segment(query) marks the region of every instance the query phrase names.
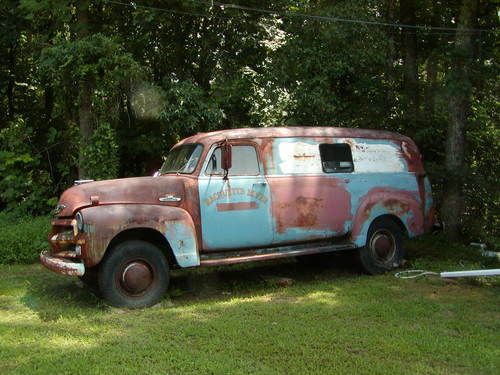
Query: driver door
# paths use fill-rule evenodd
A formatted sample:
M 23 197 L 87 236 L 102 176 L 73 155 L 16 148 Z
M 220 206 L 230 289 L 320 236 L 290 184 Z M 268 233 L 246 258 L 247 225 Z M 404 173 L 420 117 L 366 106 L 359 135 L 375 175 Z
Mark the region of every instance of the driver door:
M 199 178 L 199 190 L 203 250 L 214 250 L 248 248 L 266 246 L 272 243 L 273 237 L 269 188 L 255 146 L 250 144 L 232 144 L 232 166 L 229 170 L 227 179 L 224 179 L 224 172 L 221 168 L 221 147 L 213 146 L 207 157 Z

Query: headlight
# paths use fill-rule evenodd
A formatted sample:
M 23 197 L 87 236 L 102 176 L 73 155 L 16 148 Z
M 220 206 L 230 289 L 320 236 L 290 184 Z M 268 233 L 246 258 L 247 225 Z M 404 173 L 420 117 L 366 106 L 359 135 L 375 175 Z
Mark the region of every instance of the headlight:
M 79 231 L 83 231 L 84 229 L 84 225 L 83 214 L 82 216 L 81 212 L 77 212 L 75 216 L 76 224 Z

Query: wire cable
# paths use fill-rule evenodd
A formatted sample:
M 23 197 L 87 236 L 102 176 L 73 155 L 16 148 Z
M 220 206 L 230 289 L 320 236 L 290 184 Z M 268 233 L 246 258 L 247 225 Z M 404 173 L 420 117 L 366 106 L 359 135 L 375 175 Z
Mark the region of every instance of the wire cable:
M 458 29 L 449 27 L 404 24 L 345 18 L 329 16 L 315 15 L 297 12 L 286 12 L 267 9 L 249 7 L 237 4 L 214 1 L 209 2 L 197 0 L 190 1 L 209 6 L 219 6 L 222 10 L 231 9 L 253 12 L 275 16 L 283 18 L 301 18 L 316 21 L 336 22 L 374 26 L 389 27 L 396 28 L 407 32 L 418 31 L 426 31 L 430 34 L 439 35 L 455 35 Z M 222 16 L 216 15 L 205 13 L 191 12 L 139 4 L 134 2 L 126 3 L 114 0 L 103 0 L 107 3 L 129 7 L 135 9 L 144 9 L 170 13 L 202 17 L 211 17 L 218 18 Z M 496 30 L 472 28 L 458 30 L 463 33 L 475 33 L 496 32 Z
M 212 1 L 190 0 L 210 7 L 217 6 L 223 10 L 230 9 L 261 13 L 280 17 L 309 19 L 317 21 L 340 22 L 346 23 L 366 25 L 388 27 L 403 29 L 430 31 L 439 31 L 445 34 L 456 32 L 458 28 L 441 26 L 415 25 L 375 21 L 328 16 L 317 15 L 297 12 L 283 11 L 250 7 L 248 6 L 230 3 L 225 3 L 217 1 Z M 109 3 L 137 8 L 141 8 L 160 11 L 205 17 L 210 16 L 206 14 L 182 11 L 139 4 L 134 2 L 128 3 L 124 3 L 119 1 L 109 0 L 104 0 Z M 459 31 L 465 33 L 471 33 L 492 32 L 496 34 L 497 30 L 473 28 L 459 29 Z
M 223 3 L 215 1 L 208 2 L 197 0 L 190 0 L 208 5 L 215 5 L 226 8 L 230 8 L 242 10 L 258 12 L 272 15 L 276 15 L 284 17 L 296 17 L 307 18 L 315 20 L 326 21 L 350 23 L 359 24 L 392 27 L 403 29 L 439 30 L 441 31 L 456 32 L 457 28 L 435 26 L 419 25 L 415 25 L 383 22 L 357 19 L 353 19 L 329 16 L 315 15 L 297 12 L 287 12 L 256 8 L 230 3 Z M 491 31 L 493 30 L 481 29 L 461 29 L 462 32 L 478 32 Z
M 119 1 L 109 0 L 103 0 L 107 3 L 115 5 L 119 5 L 135 9 L 143 9 L 156 11 L 165 12 L 176 14 L 186 15 L 200 17 L 207 17 L 210 15 L 203 13 L 199 13 L 183 11 L 171 9 L 155 7 L 153 6 L 149 6 L 137 4 L 134 2 L 128 3 L 124 3 Z

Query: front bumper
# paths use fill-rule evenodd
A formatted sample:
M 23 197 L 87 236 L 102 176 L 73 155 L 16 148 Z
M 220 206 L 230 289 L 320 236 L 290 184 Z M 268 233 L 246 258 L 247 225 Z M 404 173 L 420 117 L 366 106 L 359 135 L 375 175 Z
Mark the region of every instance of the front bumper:
M 85 266 L 83 262 L 79 261 L 75 261 L 65 258 L 61 257 L 51 254 L 47 251 L 43 251 L 40 255 L 40 260 L 43 265 L 50 270 L 57 273 L 65 275 L 76 276 L 83 276 L 85 272 Z

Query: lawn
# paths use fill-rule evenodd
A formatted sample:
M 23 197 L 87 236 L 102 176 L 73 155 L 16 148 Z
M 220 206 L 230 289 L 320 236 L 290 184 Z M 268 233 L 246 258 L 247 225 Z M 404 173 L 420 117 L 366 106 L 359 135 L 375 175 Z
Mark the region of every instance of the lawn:
M 37 265 L 0 265 L 0 373 L 95 374 L 159 373 L 163 374 L 206 373 L 321 374 L 386 373 L 425 374 L 498 374 L 500 367 L 500 284 L 498 280 L 476 279 L 450 282 L 439 279 L 400 280 L 389 274 L 374 277 L 363 275 L 343 258 L 333 257 L 316 265 L 301 264 L 293 259 L 228 267 L 177 271 L 173 273 L 168 297 L 155 307 L 142 310 L 125 310 L 108 307 L 75 278 L 56 275 Z M 441 248 L 442 242 L 428 238 L 409 244 L 411 266 L 445 270 L 488 266 L 479 257 Z M 281 286 L 275 281 L 277 277 L 293 278 L 293 285 Z

